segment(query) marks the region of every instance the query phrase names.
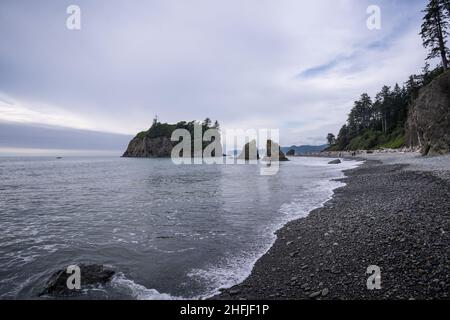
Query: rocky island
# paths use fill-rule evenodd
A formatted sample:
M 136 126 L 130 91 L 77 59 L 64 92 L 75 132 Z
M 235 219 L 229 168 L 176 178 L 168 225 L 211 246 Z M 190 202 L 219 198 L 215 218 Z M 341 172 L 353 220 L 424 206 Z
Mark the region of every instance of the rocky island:
M 175 124 L 161 123 L 155 118 L 151 127 L 149 130 L 138 133 L 130 142 L 127 149 L 123 155 L 123 157 L 152 158 L 163 158 L 170 157 L 173 148 L 179 141 L 171 141 L 172 133 L 177 129 L 185 129 L 190 133 L 193 138 L 194 135 L 194 127 L 197 126 L 201 127 L 203 133 L 210 129 L 219 129 L 219 124 L 217 120 L 212 126 L 209 117 L 200 124 L 195 121 L 185 122 L 187 121 L 182 121 Z M 210 142 L 202 141 L 202 148 L 205 149 Z M 192 153 L 194 150 L 194 141 L 192 141 Z
M 177 129 L 185 129 L 190 133 L 191 137 L 195 137 L 194 130 L 195 126 L 201 127 L 202 131 L 202 135 L 209 129 L 220 129 L 217 120 L 213 126 L 208 118 L 201 124 L 194 121 L 188 122 L 183 121 L 175 124 L 160 123 L 155 119 L 150 129 L 139 133 L 131 140 L 126 151 L 122 157 L 149 158 L 166 158 L 171 157 L 172 149 L 180 141 L 172 141 L 171 138 L 173 132 Z M 269 139 L 266 142 L 266 147 L 267 153 L 263 159 L 265 161 L 290 161 L 283 152 L 279 144 Z M 244 145 L 243 149 L 238 157 L 239 160 L 260 160 L 260 156 L 256 140 L 252 141 Z M 211 142 L 209 141 L 201 141 L 203 151 Z M 194 155 L 194 148 L 195 142 L 193 138 L 191 142 L 192 157 Z M 278 151 L 272 154 L 273 149 Z

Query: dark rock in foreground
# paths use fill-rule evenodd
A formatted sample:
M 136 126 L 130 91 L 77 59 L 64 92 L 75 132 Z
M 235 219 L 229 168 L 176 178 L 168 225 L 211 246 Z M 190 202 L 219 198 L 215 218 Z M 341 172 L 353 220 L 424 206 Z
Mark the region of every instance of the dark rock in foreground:
M 341 164 L 341 160 L 337 159 L 335 160 L 331 161 L 327 164 Z
M 80 269 L 81 289 L 79 290 L 74 289 L 72 290 L 67 287 L 67 281 L 71 274 L 67 273 L 65 269 L 61 269 L 53 274 L 48 281 L 44 290 L 40 294 L 40 296 L 44 295 L 59 296 L 63 297 L 66 296 L 71 296 L 79 294 L 82 289 L 87 287 L 106 284 L 111 280 L 115 273 L 113 270 L 101 265 L 89 265 L 81 264 L 78 265 Z

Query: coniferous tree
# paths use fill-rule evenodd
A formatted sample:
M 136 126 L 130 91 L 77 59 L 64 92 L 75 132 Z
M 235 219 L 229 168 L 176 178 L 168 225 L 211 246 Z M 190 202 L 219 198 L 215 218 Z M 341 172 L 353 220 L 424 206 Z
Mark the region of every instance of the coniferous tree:
M 379 115 L 379 118 L 381 121 L 382 132 L 385 133 L 388 131 L 388 125 L 390 122 L 390 114 L 392 103 L 392 95 L 390 89 L 391 88 L 387 86 L 383 86 L 381 92 L 377 94 L 376 98 L 377 104 L 377 111 Z
M 424 12 L 425 14 L 423 21 L 421 32 L 421 36 L 423 40 L 423 46 L 431 51 L 426 59 L 432 59 L 437 57 L 441 57 L 443 68 L 447 70 L 449 65 L 448 58 L 450 51 L 447 46 L 447 41 L 449 24 L 448 19 L 448 0 L 430 0 Z
M 153 120 L 152 125 L 152 126 L 156 126 L 158 123 L 159 122 L 158 117 L 156 114 Z
M 209 128 L 211 124 L 211 120 L 208 116 L 203 122 L 203 126 L 206 126 L 204 127 Z
M 450 20 L 450 0 L 441 0 L 441 1 L 443 4 L 446 18 L 449 20 Z
M 427 85 L 444 72 L 443 67 L 437 67 L 432 70 L 427 62 L 420 75 L 411 75 L 403 87 L 396 83 L 392 90 L 390 86 L 384 86 L 377 95 L 373 103 L 367 94 L 361 95 L 360 99 L 356 101 L 348 116 L 347 122 L 342 127 L 334 143 L 328 150 L 347 150 L 368 149 L 390 145 L 401 146 L 409 107 L 418 96 L 420 89 Z
M 380 148 L 398 148 L 404 145 L 405 126 L 408 116 L 408 110 L 411 105 L 418 97 L 421 89 L 428 85 L 450 67 L 450 50 L 447 45 L 450 34 L 450 0 L 430 0 L 425 10 L 421 32 L 424 47 L 430 50 L 427 60 L 440 57 L 442 66 L 431 69 L 430 64 L 426 63 L 421 74 L 410 76 L 403 86 L 396 83 L 394 87 L 384 86 L 378 94 L 373 102 L 367 94 L 363 94 L 354 104 L 348 116 L 347 122 L 343 125 L 329 150 L 351 150 Z M 331 142 L 332 134 L 328 134 L 327 141 Z
M 419 89 L 421 88 L 421 77 L 416 75 L 411 75 L 408 80 L 405 84 L 406 86 L 407 96 L 409 96 L 409 100 L 408 103 L 410 103 L 417 98 L 419 93 Z
M 331 145 L 335 144 L 336 140 L 335 136 L 333 135 L 335 134 L 329 133 L 327 136 L 327 141 L 329 146 L 333 146 Z

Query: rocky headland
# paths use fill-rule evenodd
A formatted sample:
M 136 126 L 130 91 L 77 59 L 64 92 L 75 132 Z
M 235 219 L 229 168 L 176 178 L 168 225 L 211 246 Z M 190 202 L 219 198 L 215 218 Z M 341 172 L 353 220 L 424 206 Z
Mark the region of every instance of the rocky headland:
M 427 86 L 421 89 L 418 97 L 413 103 L 409 111 L 406 127 L 406 142 L 407 146 L 420 149 L 423 155 L 431 155 L 444 154 L 450 152 L 450 70 L 435 79 Z

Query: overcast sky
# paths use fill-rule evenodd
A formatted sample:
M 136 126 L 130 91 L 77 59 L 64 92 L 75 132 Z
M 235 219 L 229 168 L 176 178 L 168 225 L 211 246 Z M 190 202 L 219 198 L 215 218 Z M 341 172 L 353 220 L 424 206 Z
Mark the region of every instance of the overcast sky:
M 280 128 L 282 145 L 324 143 L 327 132 L 338 132 L 355 100 L 363 91 L 373 95 L 382 85 L 405 81 L 409 74 L 419 72 L 423 65 L 426 54 L 418 34 L 425 0 L 322 0 L 312 1 L 290 0 L 148 0 L 42 1 L 0 0 L 0 121 L 53 125 L 128 134 L 148 129 L 155 114 L 164 122 L 210 118 L 218 119 L 224 128 Z M 372 4 L 380 5 L 382 16 L 382 30 L 370 30 L 366 27 L 367 7 Z M 71 3 L 81 7 L 81 31 L 71 31 L 66 28 L 67 8 Z

